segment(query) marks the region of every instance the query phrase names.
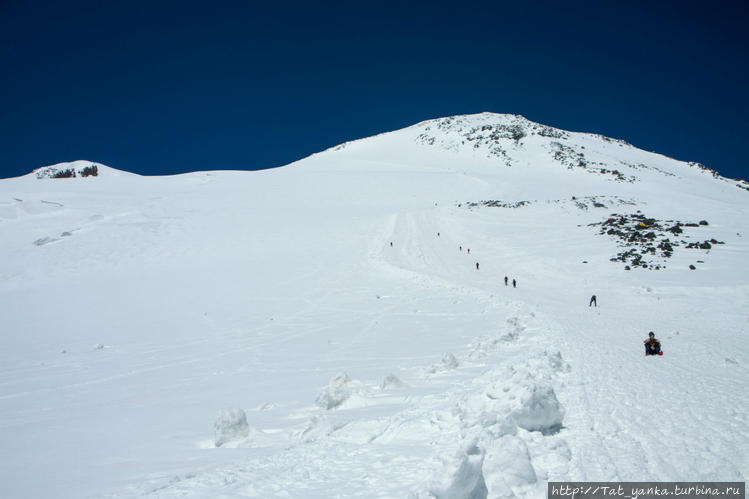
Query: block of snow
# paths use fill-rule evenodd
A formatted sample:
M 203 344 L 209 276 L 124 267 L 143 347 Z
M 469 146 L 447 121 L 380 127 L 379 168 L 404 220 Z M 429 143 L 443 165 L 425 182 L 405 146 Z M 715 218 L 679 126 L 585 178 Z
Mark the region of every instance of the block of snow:
M 564 416 L 564 409 L 558 400 L 553 389 L 549 386 L 535 385 L 525 392 L 520 406 L 512 413 L 518 426 L 529 431 L 535 431 L 548 432 L 561 427 Z
M 495 441 L 486 451 L 483 469 L 493 495 L 496 488 L 501 489 L 512 487 L 524 486 L 536 483 L 538 478 L 531 462 L 531 457 L 527 445 L 521 438 L 511 435 L 507 435 Z M 501 480 L 503 486 L 498 485 Z
M 434 373 L 453 370 L 459 367 L 459 363 L 456 358 L 453 354 L 448 352 L 443 357 L 440 363 L 432 366 L 429 370 L 430 373 Z
M 329 383 L 319 394 L 316 400 L 317 405 L 327 410 L 333 409 L 339 406 L 350 397 L 350 391 L 348 386 L 351 380 L 347 374 L 341 373 L 332 379 Z
M 480 359 L 499 349 L 502 340 L 499 338 L 492 338 L 485 335 L 479 337 L 471 343 L 472 350 L 468 357 L 474 359 Z
M 249 427 L 247 421 L 245 412 L 239 408 L 222 410 L 214 424 L 215 432 L 215 446 L 219 447 L 230 441 L 247 437 L 249 433 Z
M 429 492 L 437 499 L 486 499 L 488 492 L 482 469 L 485 454 L 483 450 L 472 444 L 459 453 L 454 462 L 447 463 L 445 471 L 431 487 Z
M 391 373 L 384 378 L 380 384 L 380 390 L 396 389 L 405 388 L 406 386 L 398 377 Z
M 455 356 L 451 353 L 446 353 L 443 357 L 442 362 L 442 366 L 443 366 L 447 369 L 456 369 L 459 365 L 459 364 Z

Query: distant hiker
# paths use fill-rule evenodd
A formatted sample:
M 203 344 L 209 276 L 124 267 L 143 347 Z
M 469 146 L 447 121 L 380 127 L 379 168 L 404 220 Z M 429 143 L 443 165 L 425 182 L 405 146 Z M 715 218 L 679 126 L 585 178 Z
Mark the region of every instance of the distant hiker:
M 590 300 L 589 307 L 595 304 L 596 308 L 597 306 L 596 295 L 592 295 L 592 296 Z
M 470 254 L 470 248 L 467 248 L 467 253 Z
M 504 280 L 505 286 L 509 285 L 508 284 L 508 277 L 506 276 L 505 275 Z
M 437 234 L 438 238 L 440 235 L 439 231 Z
M 516 280 L 514 279 L 512 280 L 513 288 L 516 288 Z
M 476 269 L 479 270 L 479 262 L 476 262 Z
M 393 247 L 393 243 L 391 240 L 390 245 L 392 247 Z
M 650 331 L 649 336 L 644 342 L 645 346 L 645 355 L 662 355 L 661 350 L 660 352 L 661 346 L 660 341 L 655 338 L 654 332 Z
M 462 253 L 462 246 L 459 246 L 459 249 Z

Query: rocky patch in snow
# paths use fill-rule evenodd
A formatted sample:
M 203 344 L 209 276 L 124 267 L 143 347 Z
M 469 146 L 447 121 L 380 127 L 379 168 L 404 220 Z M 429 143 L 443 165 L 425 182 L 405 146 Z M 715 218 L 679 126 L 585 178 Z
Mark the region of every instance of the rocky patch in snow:
M 627 182 L 632 183 L 638 179 L 633 176 L 626 176 L 617 169 L 613 169 L 607 168 L 607 163 L 591 161 L 587 158 L 582 150 L 584 146 L 575 147 L 555 141 L 550 144 L 549 148 L 553 159 L 568 169 L 580 168 L 590 173 L 612 176 L 614 180 L 621 182 Z
M 51 237 L 41 237 L 43 238 L 36 239 L 33 244 L 37 246 L 42 246 L 58 241 L 59 239 Z
M 543 146 L 548 152 L 552 161 L 568 169 L 582 169 L 589 173 L 609 176 L 620 182 L 634 182 L 638 179 L 633 176 L 628 176 L 604 162 L 596 161 L 587 158 L 584 151 L 585 147 L 571 140 L 572 135 L 568 132 L 532 122 L 519 115 L 496 115 L 485 113 L 477 116 L 456 116 L 429 121 L 423 124 L 423 132 L 416 137 L 416 142 L 421 145 L 436 146 L 455 152 L 467 149 L 485 154 L 486 156 L 499 158 L 504 165 L 510 167 L 518 163 L 512 152 L 523 150 L 525 146 L 523 139 L 533 136 L 541 137 L 545 140 Z M 598 136 L 607 142 L 623 142 Z
M 627 270 L 636 267 L 658 270 L 665 268 L 665 260 L 671 258 L 676 247 L 682 246 L 686 248 L 709 250 L 716 244 L 721 245 L 725 243 L 714 238 L 707 239 L 701 242 L 688 242 L 684 239 L 690 236 L 683 235 L 686 228 L 697 228 L 710 225 L 706 220 L 702 220 L 698 223 L 669 220 L 660 220 L 646 216 L 639 211 L 634 214 L 622 214 L 612 213 L 605 221 L 589 224 L 589 226 L 599 227 L 599 235 L 607 235 L 615 239 L 620 247 L 625 248 L 610 260 L 624 263 Z
M 532 122 L 519 115 L 493 115 L 488 112 L 478 117 L 456 116 L 434 120 L 424 123 L 423 131 L 416 139 L 417 143 L 430 146 L 437 145 L 445 149 L 455 152 L 465 149 L 476 151 L 484 151 L 487 156 L 500 158 L 505 166 L 513 166 L 513 160 L 507 150 L 522 147 L 522 139 L 530 135 L 538 135 L 544 137 L 559 139 L 567 139 L 570 133 Z
M 604 209 L 611 206 L 620 205 L 634 206 L 636 202 L 630 199 L 624 199 L 617 196 L 587 196 L 581 197 L 573 196 L 569 199 L 552 199 L 544 201 L 548 204 L 565 205 L 572 205 L 581 210 L 586 211 L 592 208 L 600 208 Z M 478 202 L 468 201 L 464 203 L 459 203 L 455 206 L 461 209 L 464 205 L 470 209 L 480 207 L 510 208 L 513 209 L 531 205 L 540 202 L 537 200 L 506 201 L 498 200 L 483 200 Z
M 583 196 L 585 197 L 572 196 L 570 202 L 574 203 L 575 207 L 581 210 L 586 211 L 591 208 L 607 208 L 608 206 L 621 205 L 627 205 L 632 206 L 636 204 L 635 200 L 621 198 L 617 196 Z M 563 204 L 569 202 L 566 200 L 553 200 L 547 202 L 550 203 Z
M 529 201 L 504 202 L 500 200 L 489 200 L 487 201 L 474 202 L 470 202 L 464 203 L 469 207 L 473 207 L 484 206 L 488 207 L 511 208 L 517 208 L 529 205 L 533 202 Z M 457 205 L 460 207 L 462 205 Z
M 54 178 L 52 179 L 85 177 L 93 177 L 98 176 L 99 173 L 97 164 L 92 163 L 85 166 L 79 166 L 73 165 L 66 167 L 59 165 L 51 166 L 38 169 L 33 172 L 36 174 L 37 179 Z

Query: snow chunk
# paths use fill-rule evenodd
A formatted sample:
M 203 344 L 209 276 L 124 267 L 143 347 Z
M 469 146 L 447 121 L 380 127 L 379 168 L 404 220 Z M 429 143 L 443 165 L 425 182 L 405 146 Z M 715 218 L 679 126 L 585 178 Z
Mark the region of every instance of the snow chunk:
M 316 400 L 317 405 L 327 410 L 333 409 L 338 407 L 350 397 L 350 391 L 348 386 L 351 380 L 349 376 L 345 373 L 341 373 L 333 378 L 329 383 L 330 384 L 321 391 Z
M 553 433 L 561 427 L 565 412 L 563 407 L 557 398 L 551 383 L 551 374 L 559 361 L 564 365 L 562 358 L 552 354 L 540 356 L 518 365 L 488 372 L 474 380 L 475 389 L 460 400 L 456 408 L 461 418 L 467 426 L 477 425 L 496 438 L 516 433 L 517 427 L 530 431 L 539 431 L 545 434 Z
M 499 349 L 500 344 L 502 340 L 498 338 L 492 338 L 486 335 L 484 335 L 475 339 L 470 345 L 472 349 L 468 356 L 472 359 L 480 359 Z
M 516 422 L 518 426 L 529 431 L 540 431 L 544 433 L 551 432 L 555 429 L 561 427 L 564 415 L 564 410 L 557 398 L 553 389 L 549 386 L 535 385 L 526 394 L 522 401 L 520 408 L 513 412 Z
M 555 371 L 566 372 L 570 371 L 570 366 L 563 358 L 560 352 L 556 351 L 552 353 L 545 351 L 544 354 L 548 361 L 550 367 Z
M 319 416 L 315 415 L 310 418 L 303 430 L 293 432 L 291 436 L 304 442 L 314 442 L 330 436 L 337 431 L 345 427 L 350 421 L 338 421 L 330 419 L 325 416 Z
M 219 447 L 228 442 L 234 440 L 247 437 L 249 433 L 249 425 L 248 425 L 245 412 L 239 408 L 222 410 L 214 424 L 215 432 L 215 446 Z
M 455 356 L 451 353 L 446 353 L 443 357 L 442 362 L 442 366 L 449 370 L 456 369 L 459 365 L 459 364 Z
M 459 453 L 455 462 L 448 463 L 445 472 L 441 475 L 447 478 L 439 481 L 430 488 L 430 493 L 437 499 L 486 499 L 488 492 L 482 470 L 485 455 L 484 450 L 472 444 Z M 451 467 L 454 471 L 450 472 Z
M 384 378 L 380 384 L 380 390 L 396 389 L 405 388 L 407 385 L 401 381 L 398 377 L 391 373 Z
M 531 457 L 527 445 L 521 438 L 511 435 L 507 435 L 498 440 L 487 450 L 484 467 L 485 472 L 493 497 L 501 491 L 509 488 L 530 485 L 537 482 L 538 478 L 531 462 Z
M 453 354 L 448 352 L 443 357 L 440 363 L 432 366 L 428 372 L 430 373 L 434 373 L 453 370 L 459 367 L 459 363 L 456 358 Z

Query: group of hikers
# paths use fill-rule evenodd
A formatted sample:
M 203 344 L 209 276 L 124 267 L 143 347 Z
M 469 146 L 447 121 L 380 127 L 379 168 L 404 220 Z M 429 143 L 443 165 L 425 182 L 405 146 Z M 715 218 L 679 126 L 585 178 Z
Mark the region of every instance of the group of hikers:
M 659 340 L 655 338 L 654 332 L 650 330 L 648 338 L 644 340 L 645 351 L 645 355 L 664 355 L 661 351 L 661 345 Z M 589 303 L 589 307 L 594 306 L 597 308 L 597 297 L 595 294 L 591 296 Z M 505 286 L 509 286 L 509 278 L 505 275 L 504 280 Z M 513 277 L 512 282 L 513 289 L 517 287 L 517 281 Z M 480 266 L 479 262 L 475 262 L 476 270 L 479 270 Z M 467 248 L 467 255 L 471 252 L 470 248 Z M 463 251 L 462 245 L 459 246 L 459 251 Z M 391 241 L 389 246 L 393 247 L 393 242 Z M 437 232 L 437 237 L 440 237 L 440 232 Z
M 513 288 L 517 288 L 517 281 L 513 277 L 512 282 Z M 476 270 L 480 270 L 480 262 L 475 262 Z M 504 280 L 505 286 L 508 286 L 508 277 L 506 276 L 505 275 Z M 467 254 L 470 254 L 471 251 L 470 248 L 466 248 L 467 250 Z M 459 245 L 459 251 L 463 251 L 462 245 Z M 440 234 L 438 231 L 437 235 L 439 238 Z M 392 247 L 392 242 L 391 245 Z

